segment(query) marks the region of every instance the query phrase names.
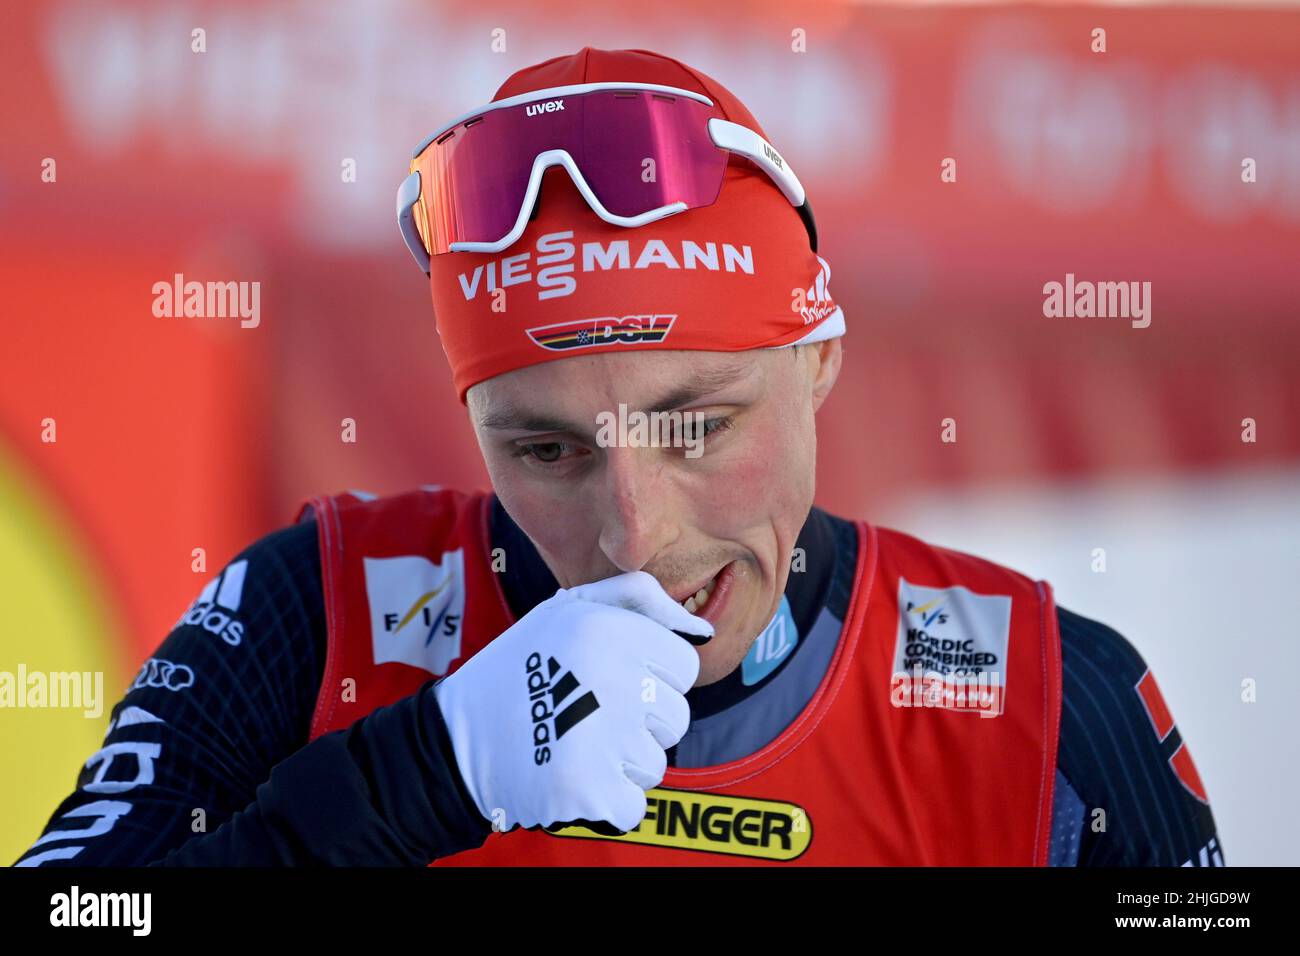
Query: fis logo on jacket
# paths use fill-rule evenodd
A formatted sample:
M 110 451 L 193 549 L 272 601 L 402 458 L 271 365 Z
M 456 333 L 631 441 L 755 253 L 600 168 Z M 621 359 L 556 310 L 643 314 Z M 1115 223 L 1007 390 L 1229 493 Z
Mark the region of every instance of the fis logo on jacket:
M 460 657 L 465 602 L 463 549 L 442 553 L 437 561 L 418 555 L 363 559 L 366 589 L 371 618 L 374 663 L 400 663 L 421 669 L 436 676 L 446 675 L 453 661 Z
M 724 794 L 655 788 L 647 791 L 647 814 L 635 829 L 619 836 L 607 836 L 582 826 L 569 826 L 553 832 L 554 836 L 613 840 L 678 849 L 782 861 L 792 860 L 802 855 L 811 844 L 813 831 L 811 820 L 805 810 L 794 803 Z
M 527 684 L 535 764 L 540 766 L 550 761 L 551 753 L 550 747 L 600 706 L 593 692 L 579 693 L 581 686 L 571 670 L 556 678 L 563 668 L 552 656 L 543 661 L 541 655 L 533 651 L 526 660 Z

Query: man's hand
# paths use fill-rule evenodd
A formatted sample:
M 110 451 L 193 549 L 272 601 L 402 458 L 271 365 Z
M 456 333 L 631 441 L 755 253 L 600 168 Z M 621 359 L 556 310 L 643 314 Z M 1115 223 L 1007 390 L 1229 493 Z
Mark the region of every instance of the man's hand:
M 433 688 L 452 740 L 459 771 L 480 812 L 497 829 L 529 828 L 573 821 L 609 824 L 623 833 L 638 825 L 647 811 L 645 791 L 662 781 L 667 765 L 666 751 L 686 733 L 690 717 L 685 695 L 699 674 L 699 656 L 676 631 L 708 640 L 713 627 L 675 602 L 649 573 L 633 572 L 556 592 Z

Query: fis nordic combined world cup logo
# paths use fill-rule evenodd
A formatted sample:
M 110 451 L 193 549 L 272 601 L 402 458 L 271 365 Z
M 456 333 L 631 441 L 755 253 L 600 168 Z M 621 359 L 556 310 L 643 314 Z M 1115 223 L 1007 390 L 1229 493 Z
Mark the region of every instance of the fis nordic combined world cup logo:
M 900 577 L 898 595 L 899 620 L 890 701 L 896 707 L 938 708 L 978 713 L 983 717 L 997 717 L 1003 712 L 1006 692 L 1005 677 L 1010 625 L 1011 603 L 1010 596 L 977 594 L 962 586 L 938 588 L 914 584 Z

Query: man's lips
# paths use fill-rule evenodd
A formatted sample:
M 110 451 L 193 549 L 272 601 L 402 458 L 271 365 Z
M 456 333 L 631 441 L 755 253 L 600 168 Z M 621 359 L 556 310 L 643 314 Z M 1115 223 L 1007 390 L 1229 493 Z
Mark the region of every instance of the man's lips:
M 719 617 L 725 603 L 725 598 L 734 577 L 734 561 L 725 565 L 691 590 L 684 588 L 669 590 L 668 593 L 689 612 L 704 618 L 712 623 Z
M 723 568 L 719 568 L 709 576 L 698 581 L 694 586 L 690 587 L 664 588 L 677 603 L 684 603 L 689 597 L 697 595 L 700 590 L 710 590 L 716 581 L 717 576 Z

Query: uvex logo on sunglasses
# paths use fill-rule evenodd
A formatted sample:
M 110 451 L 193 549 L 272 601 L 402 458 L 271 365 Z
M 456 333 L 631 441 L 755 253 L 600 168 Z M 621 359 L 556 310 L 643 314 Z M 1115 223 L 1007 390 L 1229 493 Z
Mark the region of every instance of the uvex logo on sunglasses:
M 546 113 L 564 110 L 563 99 L 557 99 L 540 103 L 530 104 L 526 107 L 526 116 L 529 116 Z

